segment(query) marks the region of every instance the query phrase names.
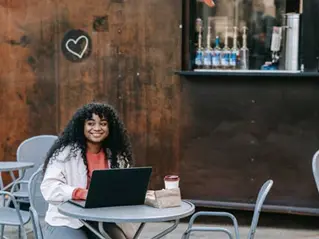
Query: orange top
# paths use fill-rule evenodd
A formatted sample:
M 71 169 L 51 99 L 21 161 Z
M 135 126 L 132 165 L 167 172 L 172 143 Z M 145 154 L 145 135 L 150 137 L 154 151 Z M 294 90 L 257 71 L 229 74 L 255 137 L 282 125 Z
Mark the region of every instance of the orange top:
M 105 154 L 102 149 L 99 153 L 95 154 L 96 153 L 87 152 L 86 155 L 88 166 L 88 170 L 87 187 L 86 189 L 82 188 L 77 188 L 73 191 L 72 198 L 72 199 L 77 200 L 85 200 L 86 198 L 91 179 L 93 171 L 95 170 L 102 169 L 107 169 L 108 167 L 108 161 L 106 158 Z
M 203 2 L 204 3 L 209 7 L 214 7 L 215 5 L 215 4 L 214 0 L 199 0 L 199 2 Z

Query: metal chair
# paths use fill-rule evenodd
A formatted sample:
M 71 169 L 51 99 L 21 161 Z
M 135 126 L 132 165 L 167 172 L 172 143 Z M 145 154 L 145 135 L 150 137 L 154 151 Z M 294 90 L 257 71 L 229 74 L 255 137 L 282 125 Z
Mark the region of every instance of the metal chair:
M 30 201 L 30 207 L 29 209 L 31 217 L 32 224 L 34 235 L 36 239 L 44 239 L 43 233 L 39 217 L 42 218 L 44 217 L 48 207 L 48 203 L 44 199 L 40 190 L 40 185 L 43 179 L 43 165 L 41 165 L 37 170 L 30 178 L 28 185 L 28 194 Z
M 46 212 L 48 208 L 48 204 L 41 193 L 40 186 L 43 179 L 43 165 L 41 165 L 38 169 L 31 177 L 28 184 L 28 194 L 30 201 L 30 207 L 29 209 L 31 217 L 33 231 L 34 233 L 35 239 L 44 239 L 43 232 L 40 221 L 40 218 L 44 218 Z M 104 231 L 104 228 L 99 225 L 99 229 L 102 234 L 103 234 L 104 238 L 110 238 L 108 234 Z M 90 227 L 90 224 L 86 224 L 86 226 Z M 95 227 L 91 229 L 95 230 Z
M 238 224 L 236 217 L 230 213 L 226 212 L 207 212 L 201 211 L 203 212 L 198 212 L 193 215 L 190 220 L 187 230 L 183 233 L 182 239 L 189 239 L 191 232 L 199 231 L 212 232 L 222 232 L 228 235 L 229 239 L 240 239 L 239 233 Z M 214 216 L 227 217 L 233 221 L 235 236 L 234 238 L 232 234 L 228 229 L 220 227 L 195 227 L 193 226 L 195 219 L 200 216 Z M 264 202 L 273 184 L 273 180 L 267 180 L 262 186 L 258 194 L 251 225 L 249 233 L 247 239 L 253 239 L 255 234 L 258 222 L 261 209 Z
M 6 238 L 4 236 L 4 229 L 5 225 L 16 226 L 20 227 L 19 228 L 19 237 L 20 239 L 20 235 L 23 239 L 27 239 L 27 235 L 25 230 L 24 225 L 30 221 L 30 215 L 28 212 L 20 210 L 15 198 L 11 193 L 4 191 L 0 191 L 0 195 L 3 199 L 2 203 L 2 207 L 0 207 L 0 239 Z M 10 208 L 9 206 L 10 200 L 13 204 L 14 208 Z
M 27 139 L 20 144 L 17 150 L 17 161 L 22 162 L 33 162 L 34 164 L 33 168 L 26 171 L 22 180 L 16 182 L 11 189 L 11 193 L 15 196 L 18 202 L 24 202 L 29 203 L 28 194 L 28 187 L 27 185 L 29 180 L 32 175 L 43 163 L 47 153 L 58 137 L 54 135 L 38 135 L 40 136 L 35 136 Z M 19 189 L 17 190 L 16 186 L 20 185 Z
M 314 155 L 312 161 L 312 168 L 313 174 L 315 181 L 318 192 L 319 192 L 319 149 Z

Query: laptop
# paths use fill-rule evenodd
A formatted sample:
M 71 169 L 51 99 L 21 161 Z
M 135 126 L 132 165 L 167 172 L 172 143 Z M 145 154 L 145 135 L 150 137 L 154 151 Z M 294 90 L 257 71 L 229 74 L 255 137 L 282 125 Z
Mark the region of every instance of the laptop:
M 103 207 L 120 206 L 139 205 L 144 204 L 147 190 L 151 175 L 152 171 L 152 167 L 135 167 L 137 168 L 114 169 L 93 170 L 91 181 L 86 200 L 69 200 L 69 202 L 78 206 L 85 208 L 94 208 Z

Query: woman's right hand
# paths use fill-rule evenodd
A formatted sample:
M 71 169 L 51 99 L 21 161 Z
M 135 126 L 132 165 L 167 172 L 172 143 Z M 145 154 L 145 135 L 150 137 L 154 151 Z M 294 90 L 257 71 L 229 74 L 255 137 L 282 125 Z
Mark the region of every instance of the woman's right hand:
M 72 198 L 74 200 L 86 200 L 88 192 L 88 190 L 86 189 L 81 188 L 77 188 L 73 191 Z

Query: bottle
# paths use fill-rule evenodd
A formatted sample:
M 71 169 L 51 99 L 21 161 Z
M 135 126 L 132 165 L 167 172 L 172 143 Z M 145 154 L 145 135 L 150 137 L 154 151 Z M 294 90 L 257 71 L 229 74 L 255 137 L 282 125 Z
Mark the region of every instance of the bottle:
M 212 56 L 211 39 L 211 28 L 209 25 L 207 35 L 207 40 L 206 47 L 203 54 L 203 66 L 205 69 L 209 69 L 212 68 Z
M 223 69 L 228 69 L 230 65 L 230 57 L 231 53 L 230 49 L 228 45 L 228 27 L 226 27 L 225 40 L 225 44 L 223 50 L 222 48 L 221 57 L 221 65 Z
M 243 28 L 243 45 L 241 49 L 240 50 L 240 69 L 243 70 L 248 70 L 249 68 L 249 49 L 247 47 L 247 28 L 245 25 Z
M 220 41 L 219 36 L 216 36 L 215 44 L 215 48 L 213 49 L 212 58 L 212 64 L 214 69 L 220 69 L 221 63 L 220 65 L 221 50 L 220 45 Z
M 202 19 L 201 18 L 197 18 L 196 20 L 195 27 L 197 33 L 200 33 L 202 29 L 203 23 Z
M 237 60 L 238 62 L 239 51 L 237 47 L 237 27 L 234 27 L 233 45 L 233 46 L 231 50 L 230 67 L 232 69 L 237 69 L 238 65 L 238 64 Z
M 202 37 L 201 30 L 198 35 L 198 45 L 196 50 L 195 61 L 195 65 L 197 69 L 199 69 L 203 68 L 203 50 L 201 40 L 202 42 Z

